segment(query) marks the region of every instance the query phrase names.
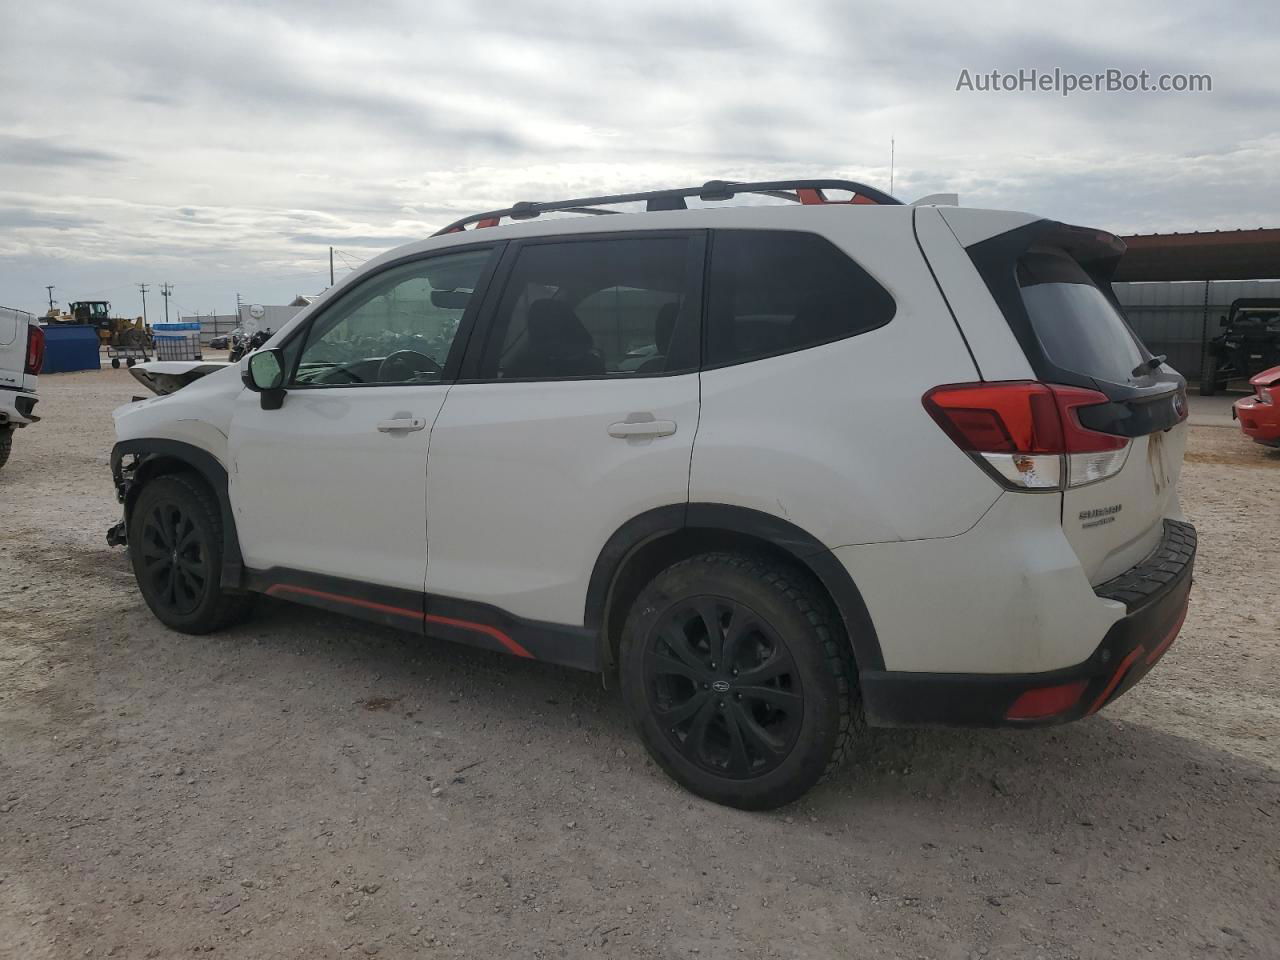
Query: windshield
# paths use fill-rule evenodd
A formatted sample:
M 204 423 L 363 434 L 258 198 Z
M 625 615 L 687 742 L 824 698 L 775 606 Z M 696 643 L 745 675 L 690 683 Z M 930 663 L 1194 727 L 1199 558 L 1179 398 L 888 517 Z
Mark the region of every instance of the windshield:
M 1022 298 L 1034 330 L 1049 360 L 1063 369 L 1108 382 L 1122 384 L 1134 381 L 1133 371 L 1149 356 L 1118 310 L 1077 262 L 1061 250 L 1032 250 L 1019 258 L 1017 272 Z

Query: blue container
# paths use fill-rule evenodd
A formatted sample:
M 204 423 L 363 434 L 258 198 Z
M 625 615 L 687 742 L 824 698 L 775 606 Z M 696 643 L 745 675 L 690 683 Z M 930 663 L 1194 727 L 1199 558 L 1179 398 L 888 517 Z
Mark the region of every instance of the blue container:
M 45 354 L 41 374 L 100 369 L 100 341 L 96 328 L 88 325 L 73 325 L 49 324 L 42 328 L 45 335 Z

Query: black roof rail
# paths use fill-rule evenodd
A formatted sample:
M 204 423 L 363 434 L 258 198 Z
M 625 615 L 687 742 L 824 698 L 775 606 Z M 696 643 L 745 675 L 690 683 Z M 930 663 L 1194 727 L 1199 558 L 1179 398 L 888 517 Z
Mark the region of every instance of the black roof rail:
M 597 215 L 612 214 L 619 211 L 599 209 L 602 205 L 644 201 L 648 212 L 687 208 L 686 198 L 695 196 L 704 201 L 724 201 L 740 194 L 758 194 L 806 204 L 843 202 L 882 205 L 900 205 L 901 201 L 872 187 L 853 181 L 834 179 L 797 179 L 776 181 L 744 182 L 714 180 L 698 186 L 541 202 L 520 201 L 505 209 L 473 214 L 460 219 L 437 231 L 434 237 L 460 231 L 472 223 L 491 227 L 505 217 L 515 220 L 533 219 L 545 212 L 558 211 Z M 852 201 L 826 201 L 824 191 L 829 189 L 847 191 L 855 195 Z

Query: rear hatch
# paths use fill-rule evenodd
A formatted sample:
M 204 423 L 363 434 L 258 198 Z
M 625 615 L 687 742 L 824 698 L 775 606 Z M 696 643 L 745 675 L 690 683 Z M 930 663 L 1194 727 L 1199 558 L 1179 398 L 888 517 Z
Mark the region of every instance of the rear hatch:
M 1071 456 L 1062 501 L 1062 526 L 1092 584 L 1102 583 L 1139 563 L 1160 544 L 1166 516 L 1179 517 L 1177 488 L 1186 435 L 1186 379 L 1149 352 L 1130 328 L 1112 291 L 1111 280 L 1125 245 L 1111 234 L 1040 220 L 967 248 L 1040 381 L 1096 391 L 1095 401 L 1074 408 L 1073 414 L 1084 429 L 1126 439 L 1126 454 L 1093 458 L 1089 455 Z

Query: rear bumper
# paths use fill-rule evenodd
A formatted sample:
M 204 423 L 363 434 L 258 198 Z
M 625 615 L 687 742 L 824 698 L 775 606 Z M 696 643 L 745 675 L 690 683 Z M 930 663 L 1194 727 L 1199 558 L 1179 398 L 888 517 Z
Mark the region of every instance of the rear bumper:
M 38 400 L 37 395 L 28 391 L 5 388 L 0 388 L 0 424 L 14 424 L 22 426 L 39 421 L 40 417 L 34 415 L 33 410 Z
M 1094 713 L 1135 685 L 1160 659 L 1176 637 L 1185 618 L 1196 549 L 1196 531 L 1190 524 L 1166 519 L 1164 535 L 1158 549 L 1142 563 L 1094 590 L 1099 597 L 1124 602 L 1128 612 L 1108 630 L 1090 657 L 1078 665 L 1043 673 L 1019 674 L 945 674 L 897 671 L 864 672 L 860 679 L 867 721 L 874 726 L 1040 726 L 1068 722 Z
M 1263 403 L 1256 395 L 1236 401 L 1232 408 L 1232 417 L 1238 420 L 1244 433 L 1256 442 L 1271 446 L 1280 446 L 1280 405 Z

